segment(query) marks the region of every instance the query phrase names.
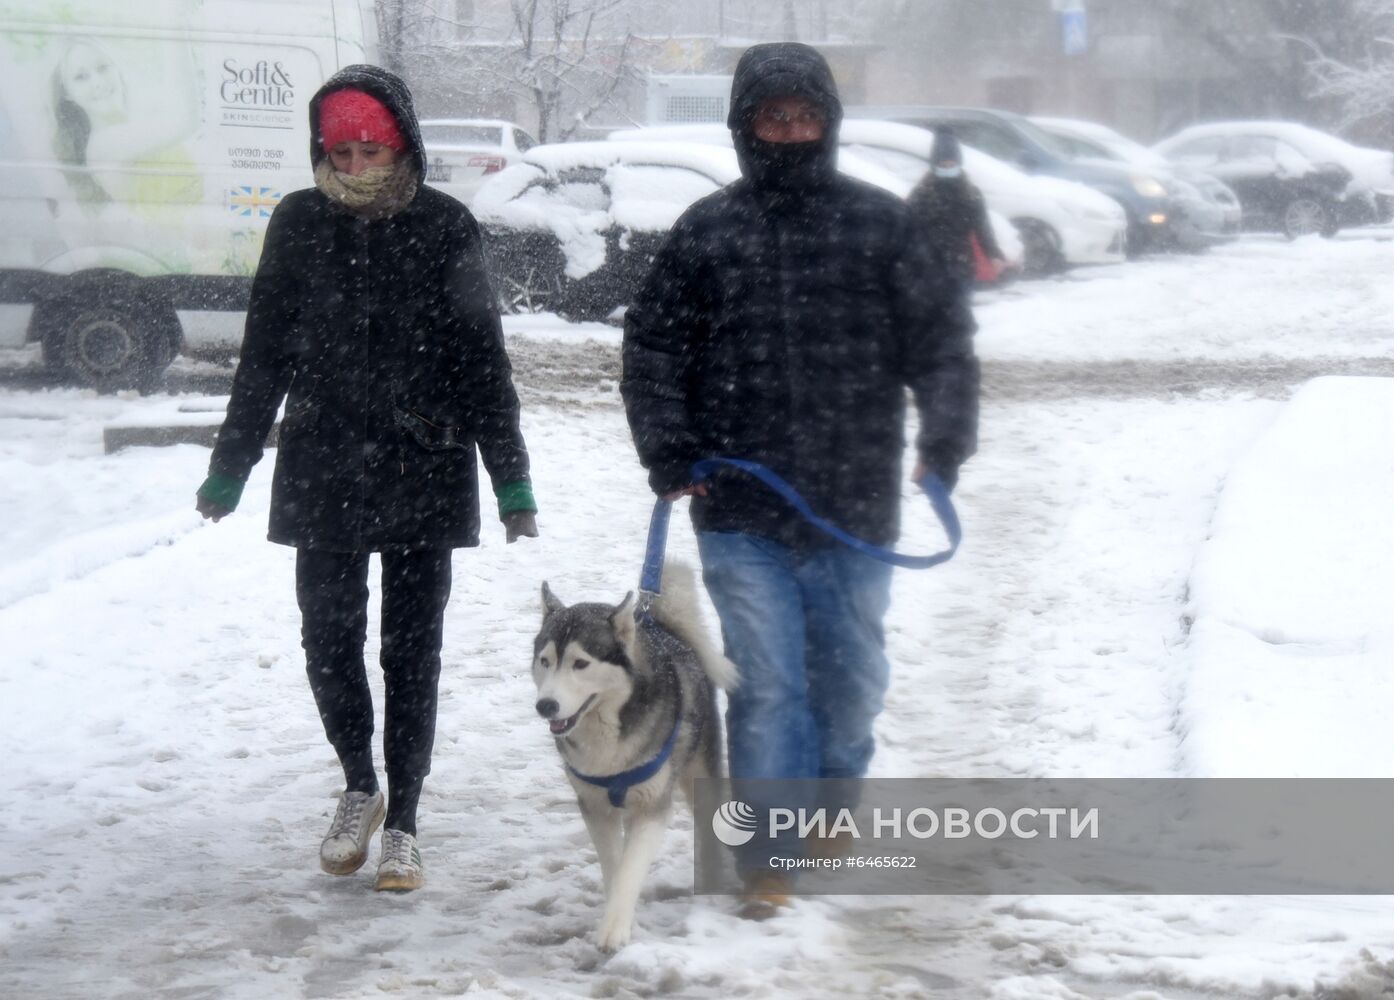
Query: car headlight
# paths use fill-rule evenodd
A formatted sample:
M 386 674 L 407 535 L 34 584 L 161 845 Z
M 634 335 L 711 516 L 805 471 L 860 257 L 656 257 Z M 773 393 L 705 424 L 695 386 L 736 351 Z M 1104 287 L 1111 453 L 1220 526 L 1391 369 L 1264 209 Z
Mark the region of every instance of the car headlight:
M 1165 186 L 1155 178 L 1145 175 L 1134 175 L 1131 180 L 1134 189 L 1139 195 L 1149 198 L 1165 198 L 1168 192 Z

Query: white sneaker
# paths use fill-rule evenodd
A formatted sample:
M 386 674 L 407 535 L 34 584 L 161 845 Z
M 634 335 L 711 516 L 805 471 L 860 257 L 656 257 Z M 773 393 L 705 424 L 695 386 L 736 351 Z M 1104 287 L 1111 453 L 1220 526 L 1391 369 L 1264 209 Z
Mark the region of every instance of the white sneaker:
M 371 837 L 385 819 L 385 801 L 381 791 L 370 794 L 362 792 L 346 792 L 341 795 L 334 819 L 320 849 L 321 870 L 333 875 L 347 875 L 356 872 L 366 862 Z
M 424 872 L 421 856 L 414 836 L 399 830 L 384 829 L 382 836 L 382 852 L 374 890 L 409 891 L 421 888 L 424 884 Z

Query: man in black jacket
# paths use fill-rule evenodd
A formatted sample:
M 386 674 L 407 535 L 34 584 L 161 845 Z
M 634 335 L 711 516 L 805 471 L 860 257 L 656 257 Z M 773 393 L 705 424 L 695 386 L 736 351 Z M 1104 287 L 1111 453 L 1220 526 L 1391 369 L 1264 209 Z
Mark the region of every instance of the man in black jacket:
M 418 124 L 405 83 L 386 70 L 361 64 L 340 70 L 312 99 L 309 108 L 315 187 L 286 195 L 270 220 L 251 296 L 242 350 L 225 419 L 196 502 L 201 514 L 216 521 L 234 510 L 284 398 L 271 500 L 269 538 L 297 549 L 296 583 L 308 677 L 326 732 L 344 770 L 346 788 L 319 855 L 326 873 L 348 875 L 364 864 L 373 830 L 385 825 L 376 889 L 411 890 L 423 885 L 421 858 L 415 842 L 417 804 L 431 763 L 445 606 L 451 589 L 453 548 L 478 545 L 480 522 L 476 446 L 492 481 L 508 542 L 537 533 L 527 454 L 497 309 L 484 268 L 479 230 L 465 206 L 424 184 L 426 162 Z M 383 740 L 388 797 L 380 793 L 373 758 L 374 711 L 364 664 L 370 553 L 380 553 L 383 580 L 381 654 L 386 699 Z
M 838 174 L 835 161 L 841 106 L 830 70 L 816 50 L 793 42 L 754 46 L 736 68 L 729 120 L 744 177 L 692 206 L 676 223 L 626 318 L 622 391 L 637 450 L 660 496 L 690 495 L 707 588 L 720 617 L 728 654 L 742 674 L 726 715 L 732 778 L 855 778 L 865 775 L 873 750 L 872 728 L 888 683 L 882 621 L 889 602 L 890 567 L 827 540 L 759 483 L 736 471 L 694 484 L 690 467 L 699 459 L 721 455 L 760 462 L 789 481 L 819 514 L 869 542 L 885 546 L 897 537 L 906 386 L 913 392 L 920 420 L 916 474 L 932 472 L 950 486 L 975 446 L 979 374 L 971 343 L 974 324 L 959 283 L 916 229 L 902 201 Z M 738 856 L 755 917 L 782 900 L 784 888 L 751 855 Z

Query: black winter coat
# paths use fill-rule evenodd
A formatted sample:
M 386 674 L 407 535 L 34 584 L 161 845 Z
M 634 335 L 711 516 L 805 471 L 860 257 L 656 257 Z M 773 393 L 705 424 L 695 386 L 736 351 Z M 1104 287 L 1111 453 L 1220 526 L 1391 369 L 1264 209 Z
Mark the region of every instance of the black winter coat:
M 976 278 L 976 268 L 970 240 L 975 235 L 986 257 L 1000 260 L 1004 258 L 991 227 L 985 200 L 978 188 L 963 177 L 951 179 L 938 178 L 931 171 L 920 181 L 909 198 L 910 208 L 925 238 L 944 255 L 961 279 L 970 283 Z
M 424 185 L 406 208 L 388 219 L 370 222 L 342 210 L 316 188 L 288 194 L 272 215 L 252 292 L 244 341 L 226 418 L 212 456 L 211 471 L 244 480 L 258 460 L 282 398 L 286 399 L 273 484 L 269 537 L 274 543 L 344 552 L 477 545 L 480 521 L 475 446 L 496 485 L 528 480 L 528 457 L 519 428 L 519 409 L 493 294 L 483 266 L 479 229 L 464 205 Z M 419 160 L 419 131 L 407 96 L 369 67 L 356 67 L 332 77 L 311 104 L 311 125 L 317 135 L 316 111 L 323 95 L 342 86 L 356 86 L 377 96 L 395 113 Z
M 960 464 L 975 450 L 979 372 L 971 342 L 974 324 L 959 284 L 916 231 L 903 201 L 840 175 L 833 167 L 840 110 L 825 63 L 805 46 L 757 46 L 738 69 L 732 113 L 744 178 L 693 205 L 675 225 L 626 317 L 622 391 L 639 456 L 659 494 L 689 485 L 691 463 L 706 456 L 738 457 L 763 463 L 791 482 L 820 514 L 872 543 L 889 544 L 897 534 L 907 385 L 912 392 L 922 420 L 917 451 L 930 468 L 952 483 Z M 761 68 L 777 67 L 778 85 L 820 95 L 832 118 L 817 161 L 787 172 L 779 162 L 750 162 L 769 154 L 739 130 L 753 95 L 768 91 Z M 803 548 L 827 544 L 774 495 L 737 471 L 716 478 L 708 498 L 693 498 L 693 518 L 697 530 L 752 533 Z M 798 177 L 796 190 L 778 178 Z

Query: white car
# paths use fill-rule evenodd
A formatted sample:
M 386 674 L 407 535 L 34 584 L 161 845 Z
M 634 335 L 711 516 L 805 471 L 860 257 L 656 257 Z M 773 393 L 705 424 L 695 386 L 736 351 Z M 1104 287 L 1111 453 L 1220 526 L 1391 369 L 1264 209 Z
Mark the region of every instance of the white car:
M 1357 146 L 1339 138 L 1298 123 L 1260 120 L 1218 122 L 1191 126 L 1156 144 L 1152 149 L 1172 160 L 1218 170 L 1225 181 L 1224 166 L 1227 159 L 1253 159 L 1260 152 L 1292 175 L 1299 172 L 1298 167 L 1310 172 L 1337 168 L 1349 175 L 1343 190 L 1337 192 L 1341 225 L 1394 220 L 1394 152 Z
M 1053 177 L 1027 174 L 985 153 L 964 144 L 963 163 L 967 176 L 982 192 L 990 208 L 1013 221 L 1025 245 L 1025 268 L 1028 273 L 1047 273 L 1066 265 L 1119 263 L 1125 258 L 1127 214 L 1115 200 L 1085 185 Z M 934 136 L 931 131 L 912 125 L 863 119 L 846 119 L 840 127 L 842 148 L 897 173 L 914 184 L 928 171 Z
M 469 202 L 485 178 L 521 160 L 522 155 L 537 144 L 535 139 L 518 125 L 506 121 L 486 119 L 426 119 L 420 124 L 428 165 L 427 182 L 464 202 Z
M 740 177 L 734 150 L 694 143 L 598 141 L 536 146 L 524 154 L 521 161 L 484 181 L 470 206 L 483 230 L 490 269 L 504 307 L 512 311 L 551 310 L 576 319 L 603 319 L 630 302 L 672 224 L 692 203 Z
M 888 191 L 903 199 L 908 197 L 920 175 L 910 176 L 895 165 L 882 163 L 879 158 L 848 147 L 844 136 L 839 152 L 838 169 L 845 174 Z M 731 133 L 725 126 L 713 124 L 657 126 L 613 131 L 609 135 L 609 140 L 618 142 L 650 141 L 705 144 L 728 149 L 732 148 Z M 1009 219 L 989 202 L 989 221 L 998 244 L 1005 257 L 1008 272 L 1021 271 L 1026 265 L 1026 245 Z

